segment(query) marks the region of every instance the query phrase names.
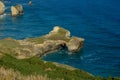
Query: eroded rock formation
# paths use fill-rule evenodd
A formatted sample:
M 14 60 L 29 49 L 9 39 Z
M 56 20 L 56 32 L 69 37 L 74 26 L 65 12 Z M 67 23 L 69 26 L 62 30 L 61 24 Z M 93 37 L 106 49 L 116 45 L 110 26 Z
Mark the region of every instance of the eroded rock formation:
M 23 14 L 23 6 L 19 4 L 15 6 L 11 6 L 11 15 L 14 16 L 20 15 Z
M 73 52 L 77 52 L 82 48 L 84 43 L 84 39 L 82 38 L 75 37 L 71 37 L 70 41 L 66 44 L 68 49 L 68 51 Z
M 4 3 L 0 1 L 0 15 L 4 13 L 5 9 L 5 7 Z
M 29 5 L 31 6 L 32 5 L 32 1 L 29 1 L 28 4 Z
M 1 54 L 3 53 L 7 53 L 11 54 L 11 53 L 18 58 L 21 58 L 19 59 L 24 58 L 31 57 L 37 55 L 37 56 L 41 56 L 48 53 L 52 52 L 56 50 L 61 49 L 65 47 L 69 49 L 67 50 L 71 52 L 76 52 L 80 50 L 83 46 L 84 39 L 82 38 L 74 37 L 70 37 L 70 32 L 67 30 L 58 26 L 56 26 L 50 33 L 41 37 L 35 38 L 30 38 L 22 40 L 17 40 L 9 38 L 1 40 L 0 41 L 0 50 L 1 48 L 0 52 Z M 7 46 L 4 46 L 5 45 Z

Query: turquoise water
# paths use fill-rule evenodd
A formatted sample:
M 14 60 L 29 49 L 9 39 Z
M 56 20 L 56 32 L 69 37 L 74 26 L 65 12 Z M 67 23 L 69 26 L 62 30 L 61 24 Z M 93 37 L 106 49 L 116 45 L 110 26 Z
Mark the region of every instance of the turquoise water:
M 85 44 L 83 49 L 79 52 L 75 54 L 70 55 L 68 54 L 70 53 L 65 50 L 61 50 L 53 53 L 54 54 L 49 54 L 43 57 L 44 60 L 53 61 L 61 63 L 66 64 L 82 69 L 91 73 L 95 75 L 108 76 L 115 76 L 120 77 L 120 4 L 119 6 L 120 1 L 118 0 L 49 0 L 34 0 L 32 6 L 28 6 L 27 3 L 29 1 L 21 0 L 13 1 L 8 0 L 10 1 L 5 1 L 6 6 L 6 10 L 4 15 L 0 15 L 0 38 L 3 39 L 1 38 L 11 37 L 17 39 L 22 39 L 30 37 L 37 37 L 48 33 L 54 26 L 58 25 L 63 27 L 71 31 L 71 35 L 72 35 L 85 38 Z M 10 12 L 10 6 L 13 5 L 18 4 L 16 3 L 20 3 L 23 5 L 24 9 L 24 15 L 16 17 L 11 17 Z

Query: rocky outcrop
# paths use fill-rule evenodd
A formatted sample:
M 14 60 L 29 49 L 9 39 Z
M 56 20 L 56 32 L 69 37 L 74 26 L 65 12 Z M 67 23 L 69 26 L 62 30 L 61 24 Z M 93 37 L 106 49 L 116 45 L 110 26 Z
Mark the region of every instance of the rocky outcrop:
M 64 43 L 66 42 L 59 40 L 61 41 L 46 40 L 48 41 L 46 41 L 42 44 L 36 44 L 34 47 L 35 50 L 36 48 L 35 53 L 37 51 L 36 55 L 37 54 L 40 54 L 41 52 L 41 55 L 44 55 L 44 53 L 50 53 L 51 52 L 62 48 L 62 45 L 66 44 Z
M 23 14 L 23 6 L 20 4 L 19 4 L 14 7 L 18 10 L 19 14 Z
M 60 49 L 67 48 L 68 48 L 68 51 L 72 52 L 76 52 L 80 50 L 83 46 L 84 39 L 83 38 L 75 37 L 70 37 L 70 32 L 67 30 L 58 26 L 57 26 L 55 27 L 54 27 L 52 31 L 48 34 L 41 37 L 35 38 L 30 38 L 22 40 L 17 40 L 9 38 L 8 39 L 0 40 L 0 53 L 8 53 L 8 52 L 13 54 L 14 55 L 18 58 L 23 59 L 21 58 L 26 58 L 31 57 L 36 55 L 37 56 L 41 56 L 52 52 Z M 7 46 L 4 46 L 5 45 Z
M 13 16 L 17 16 L 19 13 L 17 9 L 13 6 L 11 6 L 11 15 Z
M 64 38 L 69 39 L 70 39 L 70 31 L 67 30 L 59 26 L 55 26 L 52 31 L 48 32 L 50 33 L 44 36 L 48 38 L 49 38 L 53 36 L 57 37 L 57 36 L 61 38 L 62 40 Z M 61 37 L 61 35 L 63 37 L 62 39 Z
M 28 4 L 29 5 L 31 6 L 32 5 L 32 1 L 29 1 Z
M 15 16 L 23 14 L 23 6 L 19 4 L 15 6 L 11 6 L 11 12 L 12 16 Z
M 5 7 L 4 3 L 0 1 L 0 15 L 4 13 L 5 9 Z
M 84 43 L 84 39 L 82 38 L 74 37 L 73 36 L 67 44 L 66 43 L 68 50 L 68 51 L 73 52 L 77 52 L 82 48 Z

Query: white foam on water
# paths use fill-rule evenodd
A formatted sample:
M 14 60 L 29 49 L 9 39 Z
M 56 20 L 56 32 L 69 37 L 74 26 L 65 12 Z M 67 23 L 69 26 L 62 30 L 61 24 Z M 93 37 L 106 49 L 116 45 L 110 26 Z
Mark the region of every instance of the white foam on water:
M 10 13 L 5 13 L 1 15 L 0 16 L 1 21 L 3 19 L 5 19 L 5 17 L 11 15 Z
M 0 14 L 0 19 L 1 19 L 5 18 L 7 14 L 5 13 L 1 15 Z

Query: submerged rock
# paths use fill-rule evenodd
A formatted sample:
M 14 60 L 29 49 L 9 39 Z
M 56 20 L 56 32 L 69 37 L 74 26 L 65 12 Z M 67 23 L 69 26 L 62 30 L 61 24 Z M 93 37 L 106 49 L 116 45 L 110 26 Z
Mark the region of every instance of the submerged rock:
M 15 6 L 11 6 L 11 12 L 12 16 L 15 16 L 23 14 L 23 6 L 19 4 Z
M 5 7 L 4 3 L 0 1 L 0 15 L 4 13 L 5 9 Z

